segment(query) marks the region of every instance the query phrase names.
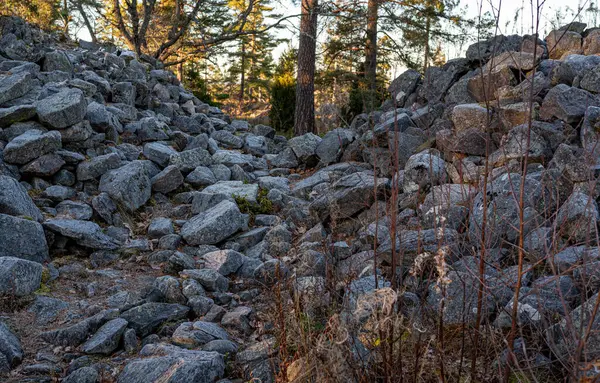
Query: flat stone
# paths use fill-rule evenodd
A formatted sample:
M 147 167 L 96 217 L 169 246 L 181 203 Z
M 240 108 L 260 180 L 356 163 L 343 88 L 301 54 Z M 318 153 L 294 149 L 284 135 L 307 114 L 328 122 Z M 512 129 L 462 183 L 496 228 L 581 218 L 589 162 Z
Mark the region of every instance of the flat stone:
M 0 128 L 4 128 L 9 126 L 14 123 L 31 119 L 35 116 L 36 110 L 33 105 L 20 105 L 7 108 L 0 108 Z
M 38 116 L 41 121 L 57 129 L 62 129 L 80 122 L 85 118 L 87 107 L 87 102 L 82 91 L 78 89 L 64 89 L 56 93 L 39 101 L 35 104 Z
M 60 234 L 65 237 L 72 239 L 79 245 L 95 249 L 102 249 L 111 250 L 120 247 L 114 239 L 103 233 L 103 232 L 100 226 L 93 222 L 73 219 L 56 218 L 58 219 L 51 219 L 44 222 L 44 226 L 49 229 Z
M 81 350 L 85 353 L 90 354 L 94 354 L 109 355 L 117 349 L 122 336 L 128 324 L 127 320 L 120 318 L 116 318 L 106 323 L 85 343 L 81 346 Z
M 129 327 L 133 328 L 139 337 L 144 337 L 154 332 L 163 323 L 182 319 L 186 317 L 190 309 L 186 306 L 175 304 L 153 302 L 149 302 L 133 308 L 122 313 L 121 317 L 129 322 Z
M 17 137 L 7 144 L 4 150 L 3 155 L 6 162 L 17 164 L 25 164 L 37 158 L 42 155 L 56 151 L 62 147 L 61 136 L 59 132 L 53 131 L 45 133 L 38 130 L 30 130 Z

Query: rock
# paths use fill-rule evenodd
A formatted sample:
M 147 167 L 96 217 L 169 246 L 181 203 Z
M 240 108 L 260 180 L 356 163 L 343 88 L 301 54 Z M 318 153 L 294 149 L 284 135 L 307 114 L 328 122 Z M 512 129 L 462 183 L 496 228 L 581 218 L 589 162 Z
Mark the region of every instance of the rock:
M 86 114 L 87 104 L 85 97 L 82 91 L 78 89 L 62 89 L 57 93 L 38 101 L 35 105 L 40 121 L 54 128 L 59 129 L 65 128 L 78 123 L 82 121 Z
M 202 348 L 203 351 L 212 351 L 217 352 L 223 355 L 234 355 L 238 350 L 238 346 L 234 342 L 227 340 L 213 340 L 205 344 Z
M 591 247 L 584 245 L 580 246 L 568 247 L 557 253 L 547 258 L 547 263 L 560 272 L 564 272 L 572 269 L 573 266 L 583 263 L 595 262 L 599 259 L 600 255 L 599 249 L 596 247 Z
M 56 206 L 57 216 L 61 216 L 78 220 L 88 220 L 92 218 L 93 212 L 92 208 L 86 203 L 66 200 L 60 203 Z
M 81 350 L 85 353 L 90 354 L 94 354 L 109 355 L 117 349 L 122 336 L 128 324 L 127 320 L 120 318 L 116 318 L 106 323 L 86 342 L 81 346 Z
M 410 157 L 405 166 L 404 171 L 404 179 L 403 188 L 404 192 L 414 192 L 428 185 L 434 186 L 443 183 L 447 180 L 446 165 L 443 159 L 434 151 L 423 151 Z
M 63 311 L 69 307 L 68 303 L 59 299 L 48 297 L 41 295 L 36 295 L 34 303 L 27 310 L 35 315 L 35 323 L 39 325 L 46 325 L 55 321 Z
M 100 181 L 99 190 L 106 193 L 129 211 L 135 211 L 149 200 L 151 196 L 151 183 L 148 171 L 143 161 L 134 161 L 122 167 L 109 171 L 102 176 Z
M 117 207 L 107 193 L 101 193 L 92 199 L 92 205 L 95 212 L 103 219 L 108 223 L 112 225 L 112 213 L 116 211 Z
M 0 175 L 0 213 L 18 216 L 28 217 L 36 221 L 41 221 L 43 217 L 40 210 L 33 202 L 27 193 L 26 189 L 15 179 L 11 177 Z
M 283 281 L 287 278 L 289 273 L 289 269 L 282 262 L 277 259 L 272 259 L 262 264 L 255 269 L 254 274 L 254 278 L 260 283 L 266 286 L 272 286 L 278 283 Z
M 478 74 L 470 78 L 467 83 L 467 89 L 470 95 L 478 102 L 482 102 L 494 100 L 497 98 L 497 92 L 504 87 L 517 85 L 517 81 L 511 69 L 507 67 L 502 67 L 500 68 L 488 71 L 484 70 L 482 74 Z
M 49 260 L 49 252 L 47 243 L 42 225 L 34 221 L 11 216 L 0 213 L 0 257 L 14 257 L 36 262 L 41 263 Z
M 222 326 L 227 329 L 241 335 L 250 335 L 253 330 L 250 322 L 250 318 L 254 311 L 250 307 L 242 306 L 238 306 L 232 311 L 226 313 L 223 317 L 221 321 Z
M 318 144 L 315 150 L 315 153 L 319 158 L 322 163 L 327 164 L 338 162 L 341 157 L 346 146 L 354 140 L 354 134 L 348 129 L 337 128 L 327 132 L 323 138 Z
M 213 172 L 207 167 L 203 166 L 199 166 L 186 176 L 185 180 L 190 184 L 196 187 L 199 187 L 211 185 L 217 182 L 217 180 Z
M 197 317 L 201 317 L 207 314 L 211 309 L 214 305 L 214 300 L 205 296 L 199 295 L 197 296 L 193 296 L 188 299 L 187 305 L 191 308 L 193 312 Z
M 43 65 L 42 70 L 46 72 L 59 71 L 70 73 L 73 69 L 73 66 L 69 60 L 68 56 L 64 52 L 60 51 L 54 51 L 45 53 Z
M 216 291 L 223 292 L 227 291 L 229 286 L 229 282 L 227 278 L 220 274 L 216 270 L 210 269 L 187 269 L 189 270 L 184 270 L 179 274 L 183 278 L 187 278 L 192 279 L 198 282 L 205 288 L 210 291 Z
M 504 240 L 514 244 L 519 234 L 519 228 L 514 226 L 514 222 L 519 222 L 518 196 L 523 178 L 518 173 L 508 173 L 495 179 L 487 186 L 487 192 L 494 198 L 487 198 L 487 206 L 483 206 L 483 193 L 479 192 L 474 198 L 469 221 L 469 229 L 470 237 L 475 241 L 481 241 L 481 231 L 484 214 L 487 214 L 486 233 L 487 248 L 495 247 L 500 241 Z M 552 205 L 553 197 L 547 186 L 530 176 L 525 179 L 524 192 L 524 235 L 526 236 L 532 229 L 538 225 L 540 217 L 544 215 Z
M 563 84 L 559 84 L 550 90 L 544 99 L 540 113 L 541 117 L 549 121 L 553 117 L 564 121 L 570 124 L 578 123 L 583 117 L 588 106 L 599 106 L 599 100 L 591 94 L 581 89 L 576 88 Z
M 182 152 L 178 153 L 172 154 L 169 161 L 169 165 L 175 165 L 183 173 L 188 173 L 193 170 L 199 166 L 207 166 L 212 165 L 212 159 L 209 152 L 201 148 L 195 148 L 197 149 L 186 150 Z
M 46 188 L 42 194 L 42 196 L 50 199 L 50 200 L 59 202 L 73 197 L 76 195 L 76 191 L 73 189 L 68 187 L 57 185 L 53 185 Z
M 478 104 L 464 104 L 455 106 L 452 111 L 452 121 L 457 132 L 464 131 L 470 129 L 474 129 L 478 131 L 484 132 L 488 131 L 491 120 L 491 114 L 485 107 Z
M 40 286 L 42 274 L 42 266 L 38 263 L 14 257 L 0 257 L 0 295 L 13 295 L 19 297 L 28 295 L 37 290 Z
M 210 252 L 204 255 L 203 258 L 205 262 L 205 267 L 216 271 L 225 276 L 233 274 L 241 267 L 244 262 L 244 255 L 233 250 L 220 250 L 218 251 Z
M 162 324 L 166 322 L 179 320 L 185 318 L 190 310 L 187 306 L 176 304 L 149 302 L 133 308 L 122 313 L 121 317 L 129 323 L 129 327 L 133 328 L 139 337 L 144 337 L 154 332 Z
M 215 340 L 229 340 L 228 333 L 217 325 L 217 324 L 201 321 L 195 322 L 186 322 L 181 324 L 175 331 L 172 337 L 173 343 L 179 346 L 191 348 L 196 348 L 209 342 Z
M 547 36 L 545 40 L 547 44 L 550 59 L 560 59 L 567 54 L 582 54 L 582 38 L 579 33 L 572 31 L 566 31 L 554 30 Z
M 135 105 L 136 95 L 136 87 L 130 82 L 120 82 L 114 84 L 112 88 L 112 101 L 115 103 L 121 103 L 133 106 Z
M 127 364 L 117 379 L 117 383 L 142 383 L 163 381 L 171 383 L 212 383 L 223 376 L 225 365 L 223 356 L 216 352 L 209 352 L 183 349 L 173 346 L 159 344 L 145 345 L 140 354 L 143 358 L 133 360 Z
M 559 233 L 567 239 L 576 243 L 583 243 L 590 240 L 594 236 L 595 228 L 600 218 L 596 201 L 591 197 L 579 191 L 574 191 L 568 199 L 560 208 L 556 217 L 556 227 L 559 228 Z
M 73 239 L 77 244 L 94 249 L 104 249 L 111 250 L 119 247 L 117 242 L 103 232 L 100 226 L 93 222 L 74 219 L 55 218 L 45 221 L 43 226 L 50 230 L 60 234 L 67 238 Z
M 83 367 L 76 370 L 67 376 L 63 381 L 63 383 L 96 383 L 100 381 L 100 376 L 96 369 L 92 367 Z
M 315 161 L 316 157 L 316 149 L 319 144 L 322 140 L 319 136 L 311 133 L 308 133 L 301 136 L 294 137 L 288 141 L 288 145 L 293 151 L 295 155 L 300 161 L 301 163 L 305 163 L 310 166 Z
M 7 108 L 0 108 L 0 128 L 4 128 L 8 127 L 13 124 L 18 122 L 28 120 L 34 117 L 36 112 L 34 105 L 19 105 L 11 107 Z
M 21 168 L 21 173 L 40 177 L 48 177 L 53 175 L 58 172 L 65 163 L 61 156 L 54 154 L 46 154 L 34 160 Z
M 42 155 L 54 152 L 62 147 L 60 132 L 54 131 L 45 133 L 38 130 L 30 130 L 17 137 L 7 144 L 4 150 L 3 155 L 6 162 L 22 165 L 27 163 L 37 158 Z
M 173 234 L 174 232 L 173 225 L 171 220 L 167 218 L 155 218 L 150 222 L 147 233 L 150 238 L 159 238 L 169 234 Z
M 220 181 L 215 184 L 207 187 L 202 190 L 203 193 L 216 194 L 234 198 L 239 197 L 244 199 L 251 203 L 256 204 L 258 195 L 258 185 L 245 183 L 241 181 Z
M 0 105 L 12 100 L 19 98 L 27 94 L 31 90 L 34 85 L 32 76 L 30 73 L 22 72 L 6 76 L 7 75 L 0 76 Z
M 181 235 L 187 243 L 191 245 L 212 244 L 218 243 L 234 234 L 239 230 L 246 226 L 246 220 L 239 210 L 235 203 L 228 201 L 223 201 L 212 208 L 195 216 L 183 225 L 180 232 Z
M 285 149 L 274 158 L 270 161 L 272 166 L 280 168 L 296 168 L 298 165 L 298 160 L 292 149 L 288 147 Z
M 0 355 L 4 356 L 10 367 L 14 368 L 22 362 L 24 355 L 20 342 L 16 335 L 2 322 L 0 322 Z
M 159 166 L 164 167 L 168 165 L 171 155 L 177 154 L 177 151 L 170 147 L 161 143 L 156 142 L 152 142 L 144 145 L 143 153 L 146 158 L 154 162 Z
M 391 82 L 388 88 L 388 90 L 395 99 L 396 103 L 395 104 L 400 107 L 403 107 L 405 102 L 410 95 L 415 91 L 421 79 L 421 74 L 415 70 L 407 70 Z
M 155 176 L 151 180 L 153 190 L 160 193 L 166 194 L 177 189 L 177 188 L 183 184 L 184 178 L 181 172 L 177 166 L 173 165 L 168 166 Z

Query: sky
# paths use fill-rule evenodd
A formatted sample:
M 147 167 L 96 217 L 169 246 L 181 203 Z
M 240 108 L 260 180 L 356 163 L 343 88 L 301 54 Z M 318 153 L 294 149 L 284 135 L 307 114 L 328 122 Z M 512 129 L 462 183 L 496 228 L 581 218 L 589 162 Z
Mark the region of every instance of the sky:
M 575 14 L 577 9 L 586 9 L 592 0 L 570 0 L 567 5 L 565 0 L 460 0 L 460 8 L 466 8 L 465 14 L 467 18 L 475 18 L 482 10 L 482 13 L 489 12 L 494 16 L 499 16 L 498 34 L 523 34 L 532 33 L 532 24 L 535 25 L 537 17 L 532 18 L 532 8 L 537 9 L 539 3 L 541 9 L 539 21 L 541 38 L 543 38 L 550 32 L 552 23 L 557 23 L 556 11 L 561 10 L 565 11 L 568 6 L 573 10 L 571 14 Z M 275 31 L 276 37 L 285 38 L 291 40 L 291 44 L 295 46 L 297 42 L 294 37 L 297 33 L 300 18 L 290 18 L 283 24 L 285 28 Z M 299 0 L 274 0 L 275 12 L 284 16 L 299 14 Z M 466 47 L 461 51 L 451 47 L 446 48 L 446 58 L 449 59 L 462 56 Z M 282 43 L 274 49 L 273 55 L 276 60 L 290 43 Z M 85 40 L 91 40 L 86 28 L 82 28 L 78 33 L 78 37 Z M 561 19 L 559 24 L 567 24 L 574 20 L 572 15 Z M 392 72 L 400 72 L 404 69 L 398 65 Z M 583 21 L 587 21 L 588 15 L 582 15 Z M 318 37 L 322 41 L 324 37 L 324 32 Z M 400 73 L 391 73 L 392 77 Z M 534 10 L 533 15 L 538 13 Z

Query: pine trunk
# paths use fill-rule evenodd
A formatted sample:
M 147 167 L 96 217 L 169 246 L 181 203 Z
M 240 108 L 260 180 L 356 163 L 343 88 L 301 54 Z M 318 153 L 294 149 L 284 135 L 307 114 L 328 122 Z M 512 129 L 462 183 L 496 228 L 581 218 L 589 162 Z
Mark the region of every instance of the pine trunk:
M 297 68 L 297 86 L 294 131 L 294 135 L 301 135 L 310 132 L 315 133 L 314 79 L 315 75 L 316 47 L 317 14 L 318 0 L 302 0 L 302 14 L 301 18 Z

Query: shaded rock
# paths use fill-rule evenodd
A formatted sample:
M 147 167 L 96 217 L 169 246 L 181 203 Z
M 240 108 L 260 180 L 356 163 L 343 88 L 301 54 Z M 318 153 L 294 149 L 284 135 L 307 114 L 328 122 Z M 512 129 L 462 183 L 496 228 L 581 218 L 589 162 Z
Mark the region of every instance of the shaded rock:
M 160 193 L 166 194 L 176 189 L 183 184 L 184 178 L 181 172 L 178 167 L 174 165 L 170 165 L 165 168 L 151 179 L 152 187 L 153 190 Z
M 149 302 L 133 308 L 122 313 L 121 318 L 125 319 L 129 324 L 129 326 L 135 330 L 138 336 L 143 337 L 153 333 L 162 324 L 166 322 L 179 320 L 185 318 L 190 310 L 187 306 L 176 304 Z
M 15 179 L 11 177 L 0 175 L 0 213 L 12 215 L 29 217 L 37 221 L 41 221 L 43 217 L 39 208 L 35 205 L 24 187 Z
M 242 265 L 244 261 L 244 255 L 233 250 L 218 250 L 220 251 L 209 252 L 202 257 L 205 261 L 205 267 L 216 271 L 225 276 L 235 273 Z
M 68 219 L 58 218 L 56 219 L 51 219 L 44 222 L 44 226 L 50 230 L 58 233 L 67 238 L 73 239 L 79 245 L 96 249 L 107 249 L 109 250 L 118 248 L 117 242 L 103 232 L 100 226 L 93 222 L 74 219 Z
M 15 367 L 21 363 L 23 359 L 24 355 L 20 342 L 16 335 L 2 322 L 0 322 L 0 355 L 4 356 L 10 368 L 11 367 Z
M 195 322 L 186 322 L 181 324 L 175 331 L 172 337 L 172 340 L 176 345 L 191 348 L 196 348 L 209 342 L 215 340 L 228 340 L 229 338 L 227 332 L 214 323 L 201 321 Z
M 0 108 L 0 128 L 5 128 L 17 122 L 28 120 L 34 117 L 36 112 L 34 105 L 20 105 L 7 108 Z
M 37 158 L 42 155 L 53 152 L 61 148 L 61 136 L 59 132 L 53 131 L 45 133 L 38 130 L 30 130 L 17 137 L 7 144 L 3 152 L 4 160 L 7 162 L 17 164 L 25 164 Z
M 23 219 L 3 214 L 0 214 L 0 257 L 14 257 L 41 263 L 47 261 L 49 257 L 48 245 L 44 233 L 42 225 L 28 219 Z
M 64 328 L 43 332 L 39 335 L 43 340 L 53 345 L 70 346 L 78 346 L 86 340 L 90 335 L 98 330 L 98 328 L 108 321 L 114 319 L 118 316 L 118 310 L 114 309 L 108 309 L 100 312 L 73 325 Z
M 122 336 L 128 324 L 127 320 L 120 318 L 116 318 L 106 323 L 86 342 L 81 346 L 81 350 L 85 353 L 90 354 L 96 354 L 109 355 L 117 349 Z
M 189 269 L 181 271 L 180 275 L 183 278 L 187 278 L 192 279 L 198 282 L 205 288 L 210 291 L 218 291 L 222 292 L 227 291 L 229 286 L 229 282 L 227 278 L 220 274 L 216 270 L 210 269 Z
M 583 117 L 588 106 L 599 106 L 599 100 L 591 94 L 581 89 L 576 88 L 563 84 L 559 84 L 550 90 L 544 99 L 540 113 L 541 117 L 548 120 L 554 117 L 571 124 L 579 122 Z
M 134 161 L 122 167 L 109 171 L 102 176 L 100 181 L 99 190 L 105 192 L 129 211 L 135 211 L 149 200 L 151 195 L 151 183 L 148 171 L 143 161 Z

